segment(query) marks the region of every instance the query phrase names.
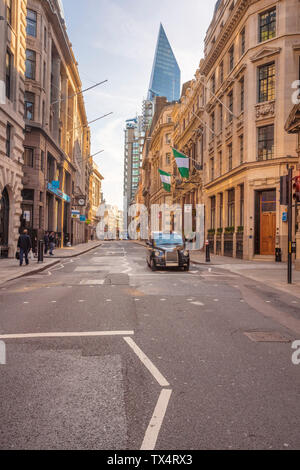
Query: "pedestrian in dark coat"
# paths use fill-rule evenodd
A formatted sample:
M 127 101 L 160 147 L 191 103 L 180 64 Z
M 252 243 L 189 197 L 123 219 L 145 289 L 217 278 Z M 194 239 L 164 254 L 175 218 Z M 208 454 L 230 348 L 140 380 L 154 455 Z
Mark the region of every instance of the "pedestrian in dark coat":
M 52 233 L 49 236 L 49 241 L 50 253 L 49 251 L 50 256 L 53 256 L 53 250 L 55 246 L 55 236 L 54 232 L 50 232 Z
M 49 249 L 49 233 L 47 232 L 45 232 L 44 239 L 44 253 L 47 254 Z
M 23 259 L 25 256 L 25 261 L 27 266 L 29 263 L 28 254 L 31 249 L 32 249 L 32 245 L 31 240 L 28 234 L 28 232 L 25 228 L 22 235 L 20 235 L 18 242 L 18 247 L 20 250 L 20 266 L 24 265 L 23 264 Z

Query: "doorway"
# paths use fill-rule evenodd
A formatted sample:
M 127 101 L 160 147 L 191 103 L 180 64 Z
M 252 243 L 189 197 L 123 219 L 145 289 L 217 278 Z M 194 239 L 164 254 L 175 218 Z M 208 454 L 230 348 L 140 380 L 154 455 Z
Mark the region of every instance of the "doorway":
M 275 251 L 276 229 L 276 190 L 269 190 L 267 191 L 263 191 L 259 193 L 259 223 L 260 229 L 259 229 L 260 251 L 259 249 L 261 255 L 274 255 Z

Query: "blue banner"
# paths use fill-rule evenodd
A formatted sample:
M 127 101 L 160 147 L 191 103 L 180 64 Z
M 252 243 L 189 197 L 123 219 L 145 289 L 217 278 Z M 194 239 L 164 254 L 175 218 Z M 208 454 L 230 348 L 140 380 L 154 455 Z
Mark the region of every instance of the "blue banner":
M 49 191 L 57 196 L 63 200 L 69 203 L 71 202 L 71 198 L 60 190 L 54 186 L 53 185 L 52 183 L 48 183 L 47 190 L 48 188 L 48 192 Z

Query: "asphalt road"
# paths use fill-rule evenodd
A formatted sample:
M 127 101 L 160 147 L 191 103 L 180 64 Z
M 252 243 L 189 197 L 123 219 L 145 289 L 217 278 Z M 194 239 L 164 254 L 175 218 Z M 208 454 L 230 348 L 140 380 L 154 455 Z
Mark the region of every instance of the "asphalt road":
M 190 273 L 175 270 L 152 272 L 145 263 L 145 248 L 131 242 L 105 242 L 102 246 L 78 258 L 64 261 L 49 271 L 7 283 L 0 290 L 0 339 L 6 344 L 6 365 L 0 365 L 0 449 L 159 449 L 169 450 L 218 449 L 300 449 L 300 365 L 293 365 L 291 342 L 300 338 L 300 301 L 286 294 L 214 267 L 192 265 Z M 272 334 L 258 342 L 247 336 L 249 332 Z

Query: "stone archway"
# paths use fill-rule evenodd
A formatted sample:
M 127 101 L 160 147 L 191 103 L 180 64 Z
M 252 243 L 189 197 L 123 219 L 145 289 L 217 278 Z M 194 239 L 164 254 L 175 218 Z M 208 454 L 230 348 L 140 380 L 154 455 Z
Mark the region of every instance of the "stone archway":
M 5 219 L 8 223 L 6 225 L 4 230 L 2 230 L 2 234 L 3 241 L 7 244 L 3 245 L 1 239 L 0 246 L 6 246 L 3 250 L 3 256 L 14 257 L 16 249 L 19 233 L 21 210 L 21 203 L 22 199 L 21 195 L 22 183 L 22 175 L 21 171 L 15 171 L 12 164 L 11 167 L 7 168 L 2 167 L 0 161 L 0 198 L 3 208 L 4 206 L 3 202 L 5 202 L 5 207 L 7 207 L 7 198 L 8 200 L 8 217 L 6 211 Z
M 8 250 L 9 238 L 9 222 L 10 208 L 9 195 L 6 187 L 5 187 L 2 193 L 2 195 L 0 201 L 0 240 L 1 254 L 5 253 L 5 250 Z

